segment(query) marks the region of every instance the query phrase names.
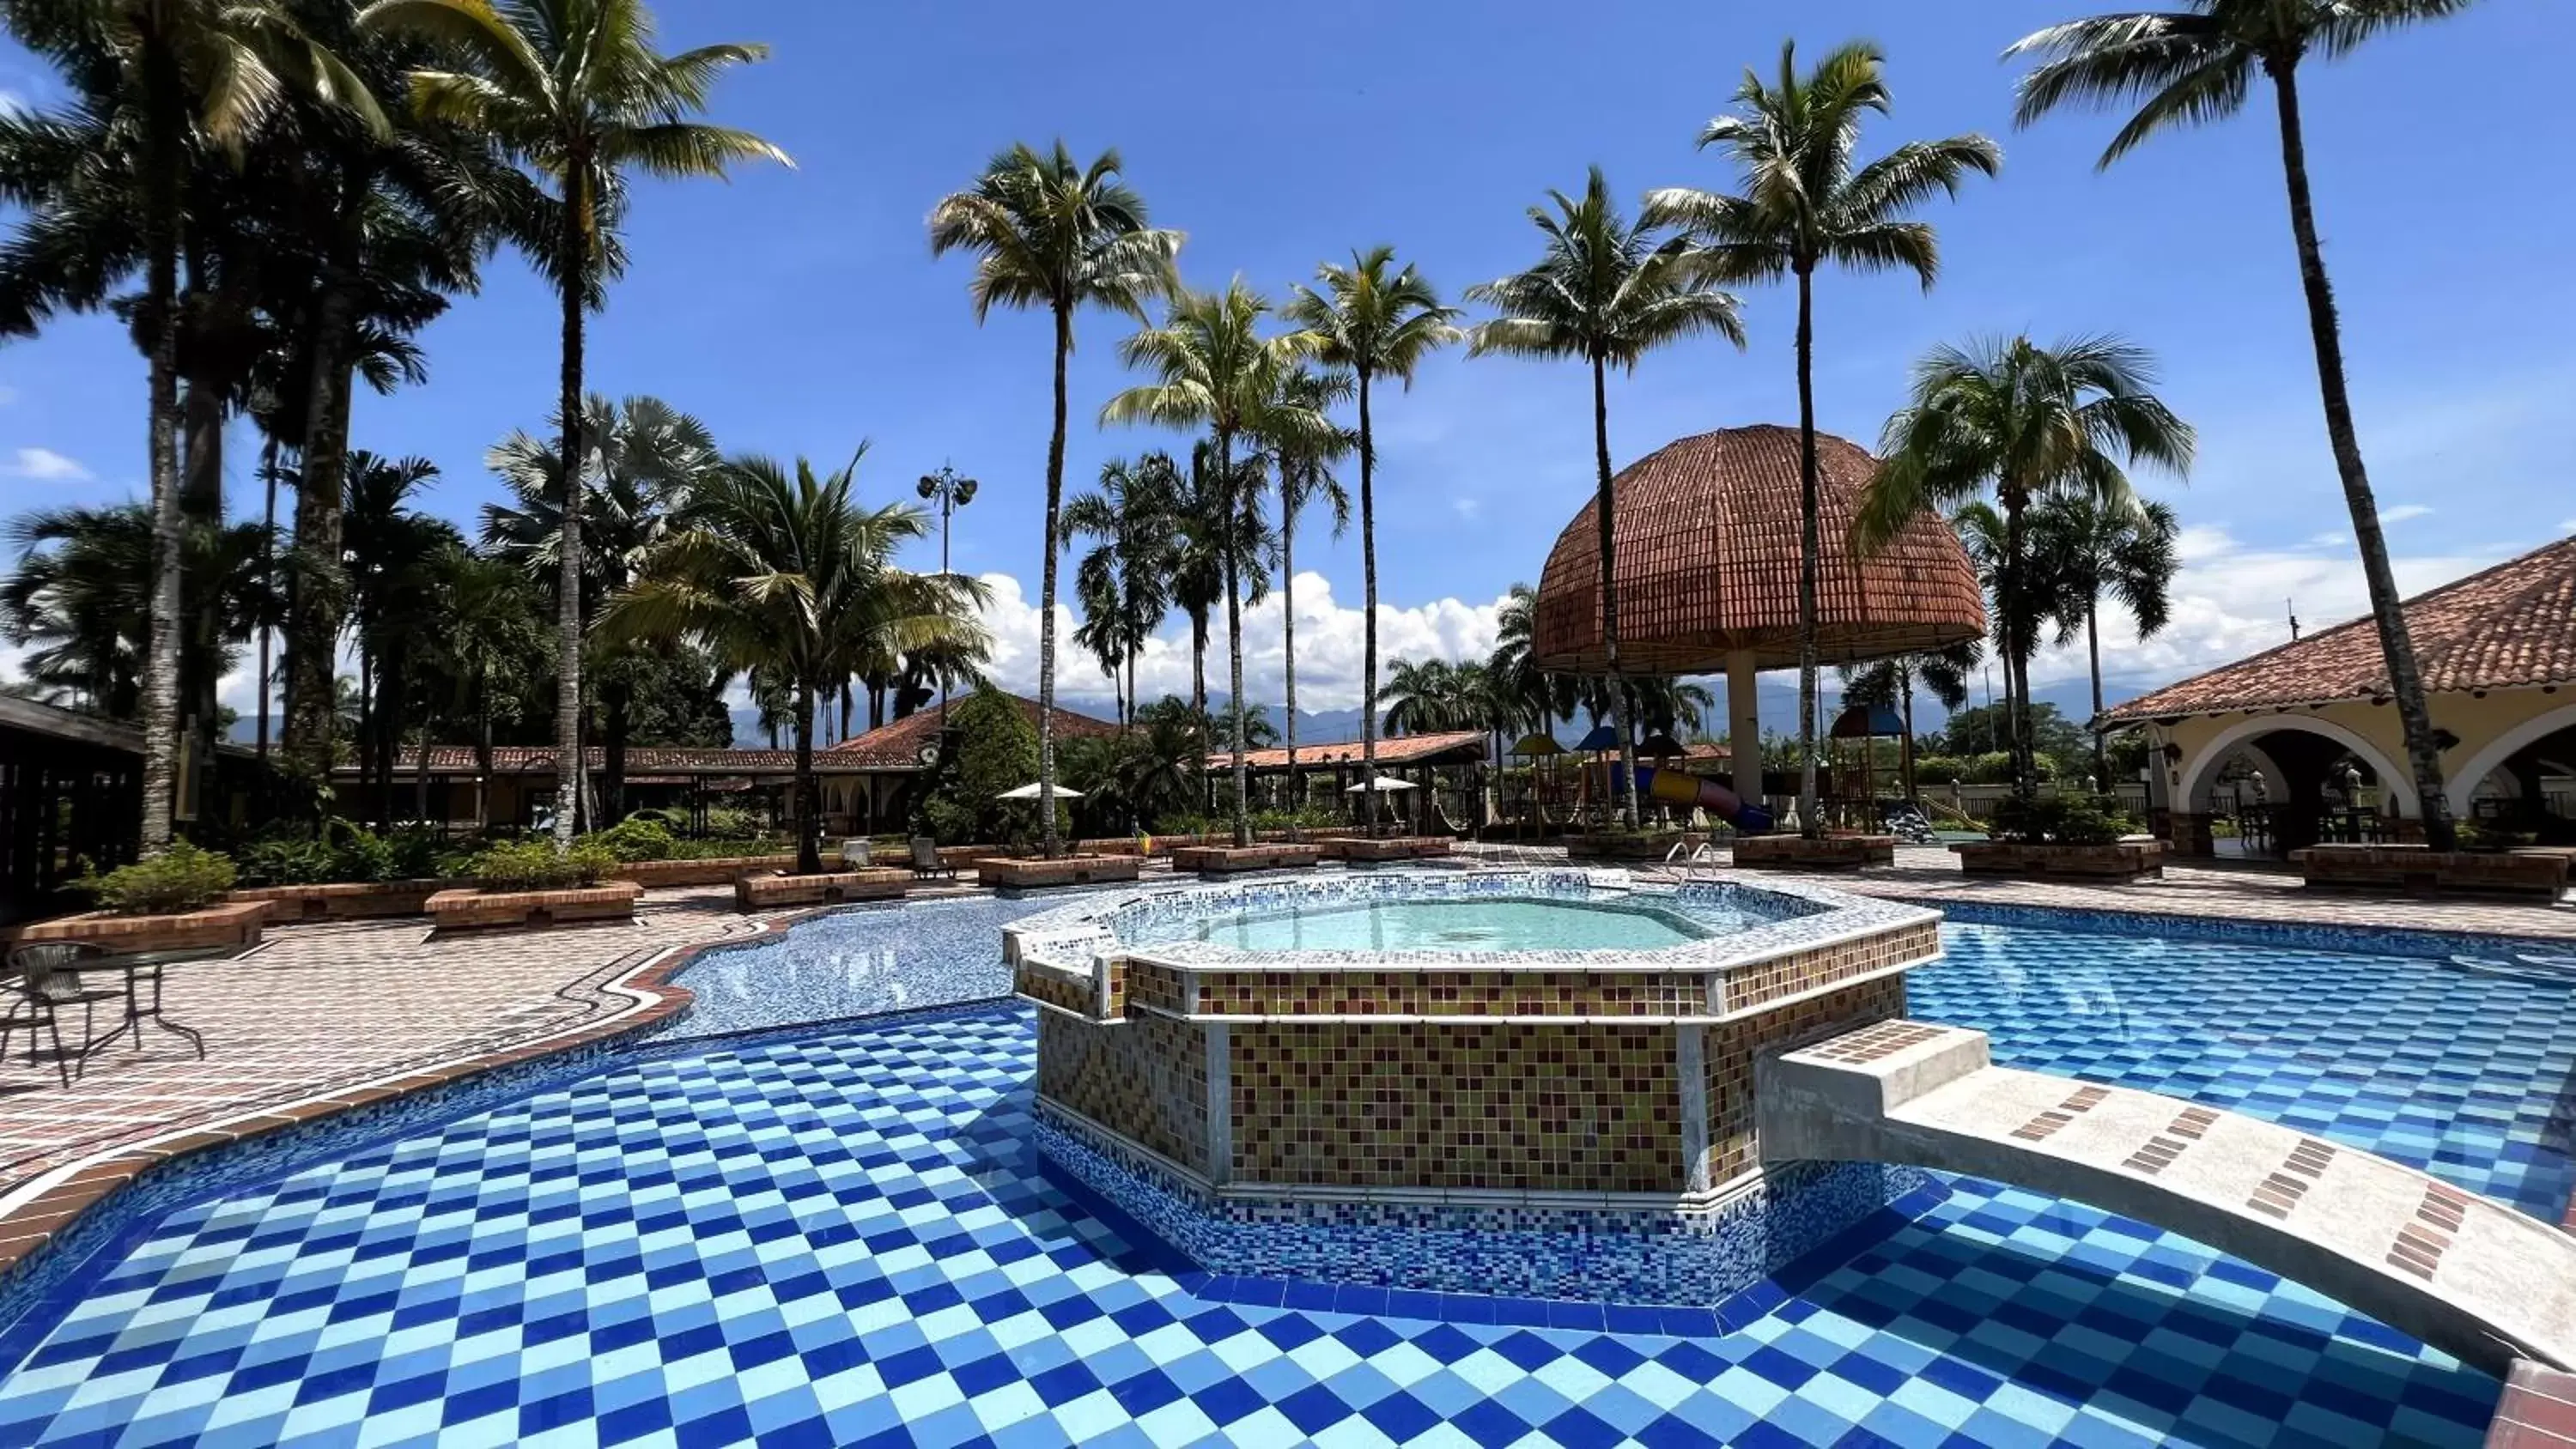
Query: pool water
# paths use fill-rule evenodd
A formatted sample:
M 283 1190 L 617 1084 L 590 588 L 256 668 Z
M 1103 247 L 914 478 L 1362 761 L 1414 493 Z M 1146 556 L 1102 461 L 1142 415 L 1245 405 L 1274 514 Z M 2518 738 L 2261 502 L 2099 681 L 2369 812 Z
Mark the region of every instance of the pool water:
M 1064 1195 L 1030 1150 L 1031 1009 L 989 1004 L 789 1035 L 653 1048 L 463 1116 L 142 1220 L 19 1325 L 0 1325 L 0 1444 L 1283 1444 L 1296 1443 L 2022 1446 L 2479 1444 L 2498 1386 L 2378 1324 L 2194 1242 L 2051 1197 L 1960 1179 L 1945 1202 L 1838 1264 L 1803 1264 L 1709 1335 L 1673 1336 L 1621 1309 L 1543 1329 L 1476 1322 L 1472 1304 L 1353 1286 L 1280 1285 L 1276 1299 L 1207 1301 L 1193 1279 Z M 2012 928 L 1947 927 L 1950 958 L 1916 976 L 1916 1012 L 1993 1027 L 1999 1056 L 2024 1066 L 2181 1092 L 2388 1153 L 2535 1211 L 2555 1212 L 2571 1178 L 2561 1099 L 2576 1053 L 2566 980 L 2425 962 Z M 757 969 L 804 957 L 805 990 L 841 1005 L 992 979 L 992 943 L 955 945 L 953 918 L 907 909 L 826 917 L 774 944 L 707 959 L 682 979 L 735 981 L 734 1024 L 758 1015 Z
M 1673 909 L 1626 902 L 1608 903 L 1521 897 L 1484 897 L 1473 899 L 1399 899 L 1240 911 L 1174 923 L 1140 937 L 1148 941 L 1199 941 L 1249 951 L 1417 951 L 1483 953 L 1504 951 L 1657 950 L 1707 938 L 1726 922 L 1706 907 L 1687 916 Z

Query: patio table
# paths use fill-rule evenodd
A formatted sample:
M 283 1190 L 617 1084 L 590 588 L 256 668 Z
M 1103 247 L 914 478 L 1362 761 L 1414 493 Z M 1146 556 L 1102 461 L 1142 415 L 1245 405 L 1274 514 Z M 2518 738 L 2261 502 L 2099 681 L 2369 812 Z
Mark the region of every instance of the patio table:
M 165 966 L 230 956 L 225 948 L 195 949 L 106 955 L 57 964 L 47 968 L 49 972 L 82 975 L 122 972 L 125 1001 L 124 1019 L 116 1028 L 82 1045 L 77 1058 L 84 1068 L 89 1057 L 120 1037 L 132 1033 L 132 1050 L 142 1050 L 144 1025 L 147 1021 L 190 1041 L 201 1061 L 206 1055 L 202 1033 L 166 1017 L 161 1008 Z M 148 1005 L 143 993 L 149 985 Z

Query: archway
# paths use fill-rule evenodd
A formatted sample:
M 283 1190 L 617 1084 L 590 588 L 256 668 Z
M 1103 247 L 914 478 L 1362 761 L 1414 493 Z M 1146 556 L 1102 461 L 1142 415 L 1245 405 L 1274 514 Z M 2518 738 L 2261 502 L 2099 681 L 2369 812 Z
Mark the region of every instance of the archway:
M 2445 786 L 2458 818 L 2507 816 L 2527 825 L 2576 815 L 2576 799 L 2548 794 L 2546 780 L 2576 772 L 2576 703 L 2572 703 L 2509 728 L 2474 754 L 2450 778 Z M 2480 799 L 2480 791 L 2491 784 L 2497 787 L 2486 802 Z
M 2346 726 L 2314 715 L 2277 714 L 2249 717 L 2223 729 L 2186 765 L 2176 797 L 2192 814 L 2208 814 L 2222 764 L 2240 752 L 2263 761 L 2271 792 L 2262 829 L 2271 853 L 2280 853 L 2373 824 L 2344 778 L 2347 762 L 2363 787 L 2375 787 L 2384 801 L 2378 813 L 2412 817 L 2419 813 L 2419 801 L 2408 775 L 2374 744 Z

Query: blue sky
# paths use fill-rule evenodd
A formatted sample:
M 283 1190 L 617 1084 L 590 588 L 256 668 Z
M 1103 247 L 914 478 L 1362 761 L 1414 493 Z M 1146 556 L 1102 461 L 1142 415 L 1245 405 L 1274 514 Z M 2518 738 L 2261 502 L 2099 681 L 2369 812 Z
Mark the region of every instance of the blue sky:
M 2144 685 L 2278 641 L 2285 596 L 2311 626 L 2358 611 L 2360 586 L 2322 429 L 2267 96 L 2234 123 L 2165 139 L 2101 175 L 2091 165 L 2113 122 L 2077 114 L 2013 132 L 2006 43 L 2080 8 L 2058 2 L 1614 5 L 1585 13 L 1521 3 L 1307 4 L 1291 12 L 1139 2 L 1105 23 L 1083 7 L 664 3 L 667 41 L 765 40 L 775 55 L 721 88 L 716 114 L 780 142 L 799 163 L 721 184 L 642 185 L 629 236 L 635 263 L 591 333 L 591 387 L 657 394 L 706 418 L 726 447 L 838 460 L 869 439 L 862 479 L 886 497 L 946 459 L 985 483 L 956 534 L 959 566 L 1035 583 L 1047 411 L 1047 328 L 1037 316 L 971 317 L 965 260 L 929 258 L 923 215 L 1012 139 L 1118 147 L 1159 223 L 1186 230 L 1185 276 L 1205 288 L 1238 273 L 1274 295 L 1355 246 L 1391 241 L 1450 294 L 1536 256 L 1524 209 L 1598 161 L 1619 193 L 1733 180 L 1690 143 L 1750 62 L 1769 68 L 1788 34 L 1811 53 L 1855 35 L 1882 43 L 1897 104 L 1863 146 L 1979 129 L 2002 142 L 2004 174 L 1925 214 L 1941 228 L 1945 271 L 1929 296 L 1900 279 L 1828 275 L 1817 289 L 1819 423 L 1867 443 L 1900 397 L 1908 362 L 1931 344 L 1993 331 L 2122 332 L 2160 355 L 2167 399 L 2202 431 L 2203 466 L 2173 497 L 2191 534 L 2176 628 L 2142 648 L 2114 630 L 2114 672 Z M 2576 36 L 2576 13 L 2542 0 L 2492 0 L 2454 21 L 2385 39 L 2357 58 L 2305 72 L 2310 155 L 2370 464 L 2410 588 L 2519 552 L 2576 527 L 2561 438 L 2571 384 L 2568 187 L 2534 167 L 2566 129 L 2556 60 Z M 1590 484 L 1587 380 L 1577 365 L 1463 358 L 1443 356 L 1381 410 L 1381 570 L 1390 653 L 1479 649 L 1502 589 L 1529 578 Z M 540 425 L 554 392 L 551 304 L 522 260 L 502 255 L 483 289 L 426 332 L 432 382 L 358 407 L 356 441 L 443 465 L 432 508 L 464 520 L 492 493 L 480 455 L 510 428 Z M 143 366 L 111 324 L 80 318 L 0 350 L 0 498 L 8 509 L 141 493 Z M 1611 386 L 1613 461 L 1711 426 L 1795 419 L 1788 296 L 1770 289 L 1746 296 L 1749 352 L 1706 341 L 1673 348 Z M 1358 545 L 1309 535 L 1299 602 L 1301 697 L 1328 706 L 1356 699 Z M 1078 323 L 1069 484 L 1084 484 L 1105 458 L 1171 440 L 1090 423 L 1122 377 L 1113 346 L 1132 324 L 1102 313 Z M 1005 680 L 1026 682 L 1030 617 L 1006 582 L 996 618 Z M 0 94 L 42 103 L 49 82 L 26 55 L 0 49 Z M 1279 659 L 1275 609 L 1252 626 L 1256 679 Z M 1186 677 L 1186 654 L 1166 647 L 1147 671 L 1166 686 Z M 234 465 L 236 506 L 257 507 L 249 469 Z

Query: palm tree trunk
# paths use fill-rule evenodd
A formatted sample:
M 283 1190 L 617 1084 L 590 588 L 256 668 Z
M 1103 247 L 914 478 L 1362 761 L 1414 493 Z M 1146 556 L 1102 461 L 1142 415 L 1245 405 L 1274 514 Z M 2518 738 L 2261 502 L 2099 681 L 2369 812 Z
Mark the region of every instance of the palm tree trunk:
M 603 774 L 595 828 L 614 825 L 623 819 L 623 793 L 626 771 L 626 757 L 631 724 L 632 686 L 624 680 L 612 679 L 603 682 L 600 687 L 605 714 L 603 737 Z
M 278 471 L 277 463 L 278 443 L 273 436 L 263 441 L 261 472 L 265 490 L 265 507 L 262 540 L 262 586 L 261 613 L 257 644 L 257 703 L 256 758 L 263 769 L 268 764 L 271 716 L 271 619 L 275 604 L 276 576 L 276 514 Z
M 2105 709 L 2100 660 L 2098 628 L 2098 597 L 2088 601 L 2086 616 L 2091 685 L 2092 718 L 2089 722 L 2093 738 L 2096 790 L 2106 794 L 2113 793 L 2113 783 L 2109 774 L 2105 737 L 2101 722 Z
M 1900 674 L 1903 724 L 1902 757 L 1903 788 L 1908 802 L 1920 805 L 1916 776 L 1916 755 L 1914 731 L 1913 689 L 1911 679 Z
M 1371 410 L 1371 377 L 1368 368 L 1357 369 L 1360 469 L 1360 500 L 1364 580 L 1364 694 L 1361 720 L 1365 824 L 1374 835 L 1379 811 L 1376 758 L 1378 655 L 1377 628 L 1377 580 L 1373 517 L 1373 436 Z
M 189 581 L 182 571 L 182 606 L 188 616 L 180 670 L 185 698 L 182 719 L 194 746 L 196 791 L 202 797 L 207 790 L 218 741 L 219 688 L 222 671 L 224 580 L 210 577 Z M 226 387 L 201 360 L 191 360 L 183 396 L 181 509 L 186 529 L 204 529 L 209 538 L 223 527 L 223 443 Z M 226 304 L 212 301 L 208 307 L 219 310 Z
M 1303 800 L 1296 751 L 1297 718 L 1295 681 L 1294 580 L 1294 545 L 1295 511 L 1290 505 L 1291 495 L 1283 478 L 1281 553 L 1283 600 L 1284 726 L 1286 754 L 1286 773 L 1289 807 L 1292 811 L 1302 807 Z
M 1618 603 L 1614 561 L 1615 501 L 1607 436 L 1605 363 L 1598 357 L 1592 359 L 1596 443 L 1598 548 L 1600 567 L 1603 632 L 1612 716 L 1619 744 L 1619 778 L 1609 782 L 1613 799 L 1620 802 L 1623 827 L 1632 832 L 1640 828 L 1627 695 L 1620 674 Z
M 1252 844 L 1248 806 L 1247 728 L 1243 687 L 1243 673 L 1237 519 L 1239 508 L 1231 462 L 1231 432 L 1221 429 L 1217 433 L 1221 518 L 1226 537 L 1223 558 L 1229 652 L 1232 738 L 1233 841 L 1237 847 Z
M 2007 699 L 2011 741 L 2009 765 L 2015 795 L 2026 800 L 2036 797 L 2037 785 L 2032 713 L 2028 695 L 2028 664 L 2035 647 L 2021 597 L 2026 547 L 2024 516 L 2028 498 L 2020 489 L 2006 487 L 2000 491 L 2005 517 L 2004 557 L 1999 576 L 1999 606 L 2005 616 Z
M 1058 585 L 1058 545 L 1062 479 L 1067 427 L 1067 360 L 1072 344 L 1069 308 L 1061 302 L 1054 309 L 1053 419 L 1047 465 L 1043 541 L 1039 698 L 1037 729 L 1039 748 L 1039 812 L 1041 855 L 1052 860 L 1060 849 L 1055 806 L 1054 710 L 1056 655 L 1056 605 Z
M 1204 661 L 1209 631 L 1204 612 L 1194 610 L 1191 617 L 1192 633 L 1192 708 L 1202 727 L 1200 731 L 1204 736 L 1203 724 L 1207 711 Z
M 288 573 L 292 604 L 286 634 L 284 669 L 288 687 L 282 746 L 288 770 L 311 781 L 327 781 L 332 763 L 335 709 L 335 650 L 345 617 L 348 584 L 341 552 L 352 379 L 349 358 L 356 305 L 348 273 L 327 274 L 316 307 L 294 523 Z
M 145 37 L 147 202 L 145 219 L 147 266 L 145 317 L 148 334 L 148 453 L 152 518 L 153 564 L 141 695 L 143 733 L 141 853 L 156 856 L 171 844 L 178 747 L 178 683 L 182 534 L 178 472 L 177 323 L 176 306 L 181 132 L 177 67 L 160 37 Z
M 1819 488 L 1812 374 L 1812 265 L 1802 264 L 1797 268 L 1798 314 L 1795 342 L 1800 415 L 1801 517 L 1799 593 L 1799 699 L 1801 755 L 1800 814 L 1801 834 L 1808 839 L 1822 838 L 1823 830 L 1818 797 L 1816 723 L 1819 658 L 1817 604 L 1819 561 Z
M 2420 805 L 2427 844 L 2437 852 L 2454 849 L 2456 839 L 2427 700 L 2352 416 L 2335 307 L 2316 232 L 2295 80 L 2295 57 L 2266 63 L 2275 88 L 2290 213 L 2309 317 L 2329 438 L 2354 528 L 2376 625 Z
M 797 686 L 797 708 L 794 726 L 795 755 L 794 798 L 793 810 L 797 837 L 797 874 L 817 874 L 821 871 L 815 802 L 813 767 L 814 699 L 810 682 L 800 679 Z
M 493 733 L 489 694 L 489 680 L 478 667 L 475 679 L 477 730 L 475 745 L 476 759 L 476 817 L 479 830 L 488 834 L 491 827 L 490 788 L 492 773 Z
M 566 201 L 557 264 L 561 296 L 560 410 L 562 489 L 559 512 L 558 676 L 556 698 L 557 789 L 552 834 L 558 854 L 570 850 L 583 775 L 581 724 L 582 568 L 580 535 L 584 500 L 582 443 L 583 285 L 588 269 L 588 238 L 581 223 L 587 210 L 588 158 L 577 149 L 565 168 Z

